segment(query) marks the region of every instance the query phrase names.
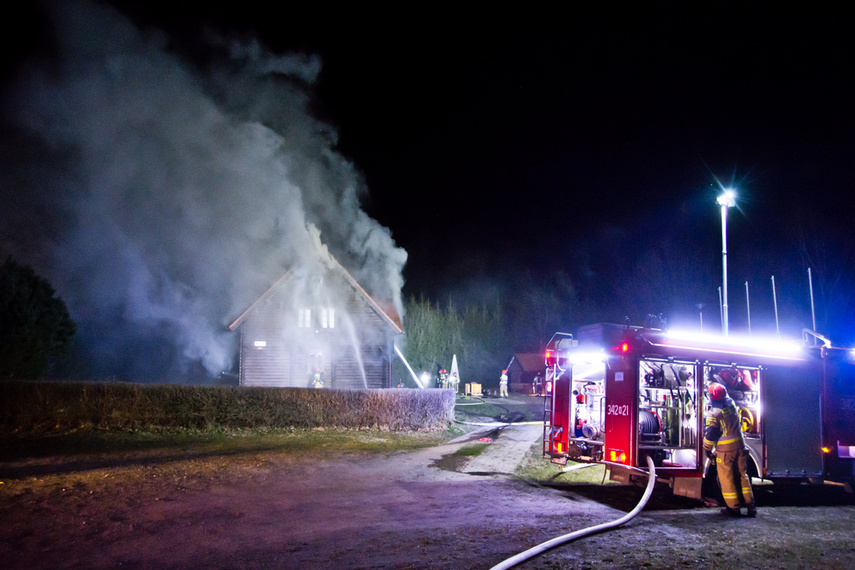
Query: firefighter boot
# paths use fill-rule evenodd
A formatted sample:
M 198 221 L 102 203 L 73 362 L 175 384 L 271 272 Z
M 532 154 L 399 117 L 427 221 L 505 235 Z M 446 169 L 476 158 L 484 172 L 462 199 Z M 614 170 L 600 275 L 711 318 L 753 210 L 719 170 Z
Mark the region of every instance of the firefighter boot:
M 747 505 L 747 516 L 750 517 L 756 517 L 757 512 L 756 507 L 754 503 L 750 503 L 752 504 Z
M 728 516 L 729 517 L 740 517 L 741 515 L 740 511 L 739 509 L 735 509 L 728 507 L 723 507 L 720 512 L 724 515 Z

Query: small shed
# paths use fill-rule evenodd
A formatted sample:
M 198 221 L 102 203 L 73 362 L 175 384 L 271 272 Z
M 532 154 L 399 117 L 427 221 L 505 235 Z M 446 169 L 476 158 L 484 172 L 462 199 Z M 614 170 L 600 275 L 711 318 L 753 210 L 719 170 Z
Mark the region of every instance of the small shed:
M 545 359 L 543 353 L 515 353 L 511 359 L 507 366 L 509 381 L 509 392 L 529 394 L 535 393 L 533 387 L 534 379 L 538 373 L 542 376 L 545 374 Z
M 311 268 L 293 268 L 287 272 L 236 319 L 229 325 L 229 329 L 240 333 L 239 385 L 244 386 L 299 387 L 313 386 L 319 377 L 324 388 L 391 388 L 391 363 L 394 356 L 394 340 L 404 332 L 399 315 L 391 303 L 381 303 L 371 297 L 334 258 Z

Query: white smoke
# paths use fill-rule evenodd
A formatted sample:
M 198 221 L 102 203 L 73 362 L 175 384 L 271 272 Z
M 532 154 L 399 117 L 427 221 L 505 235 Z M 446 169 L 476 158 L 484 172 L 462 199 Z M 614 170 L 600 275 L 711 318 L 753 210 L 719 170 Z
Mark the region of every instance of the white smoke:
M 60 57 L 44 65 L 33 65 L 14 91 L 13 112 L 20 126 L 47 146 L 51 164 L 36 164 L 42 175 L 29 177 L 26 202 L 55 212 L 42 234 L 51 234 L 54 247 L 49 277 L 68 306 L 93 354 L 103 355 L 106 360 L 138 363 L 170 358 L 201 362 L 210 374 L 228 369 L 235 352 L 235 336 L 223 327 L 289 268 L 319 253 L 317 242 L 322 241 L 373 296 L 392 302 L 401 311 L 402 270 L 407 252 L 396 247 L 389 231 L 360 210 L 365 186 L 355 167 L 335 151 L 336 132 L 310 115 L 308 89 L 321 69 L 317 56 L 270 54 L 257 42 L 221 42 L 223 62 L 207 63 L 204 71 L 167 51 L 164 35 L 141 31 L 115 11 L 80 1 L 55 4 L 53 18 Z M 153 348 L 145 339 L 160 338 Z

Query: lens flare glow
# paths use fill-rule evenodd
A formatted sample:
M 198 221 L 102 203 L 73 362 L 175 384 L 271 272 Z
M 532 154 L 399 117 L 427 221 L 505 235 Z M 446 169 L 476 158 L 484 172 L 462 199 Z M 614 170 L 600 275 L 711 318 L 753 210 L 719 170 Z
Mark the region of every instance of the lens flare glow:
M 735 206 L 735 198 L 736 194 L 733 189 L 725 189 L 723 193 L 717 198 L 717 203 L 722 206 L 731 207 Z
M 602 363 L 605 359 L 605 352 L 601 349 L 593 351 L 589 350 L 585 351 L 572 351 L 567 353 L 567 360 L 574 365 L 598 363 Z

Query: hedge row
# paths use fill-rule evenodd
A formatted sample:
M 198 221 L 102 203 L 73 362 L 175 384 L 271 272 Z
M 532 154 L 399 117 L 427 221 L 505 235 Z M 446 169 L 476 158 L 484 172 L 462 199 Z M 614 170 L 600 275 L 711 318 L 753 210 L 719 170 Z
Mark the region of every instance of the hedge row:
M 195 386 L 81 382 L 10 382 L 0 383 L 0 429 L 7 432 L 24 432 L 66 430 L 84 427 L 125 430 L 147 428 L 309 428 L 322 427 L 356 429 L 363 428 L 406 431 L 444 429 L 453 420 L 454 396 L 450 390 L 426 389 L 343 390 L 325 389 Z

